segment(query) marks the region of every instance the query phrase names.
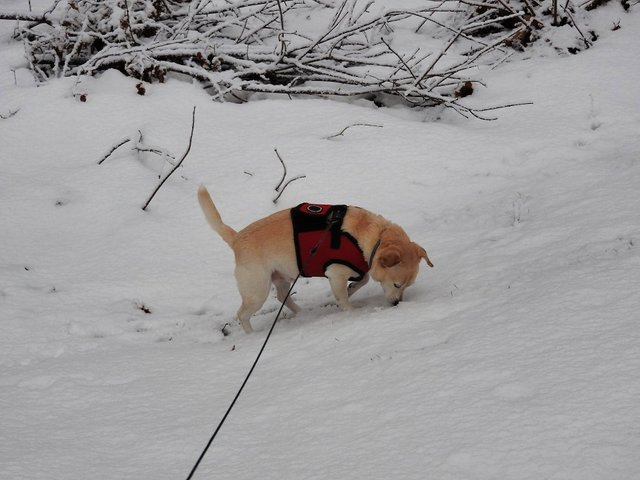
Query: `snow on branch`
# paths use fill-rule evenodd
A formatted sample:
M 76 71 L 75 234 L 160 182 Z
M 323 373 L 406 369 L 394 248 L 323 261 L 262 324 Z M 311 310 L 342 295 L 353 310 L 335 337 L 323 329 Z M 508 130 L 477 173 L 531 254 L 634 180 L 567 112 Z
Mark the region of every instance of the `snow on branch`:
M 478 116 L 455 95 L 456 86 L 468 81 L 481 83 L 473 77 L 481 62 L 494 63 L 530 42 L 551 17 L 545 11 L 551 0 L 425 0 L 421 2 L 387 2 L 375 0 L 56 0 L 48 11 L 42 14 L 0 13 L 0 19 L 22 20 L 17 33 L 24 43 L 31 68 L 40 81 L 60 76 L 95 75 L 112 67 L 142 81 L 164 81 L 169 76 L 195 78 L 218 100 L 246 99 L 254 92 L 265 94 L 342 96 L 358 96 L 382 102 L 395 98 L 414 106 L 445 105 L 466 116 Z

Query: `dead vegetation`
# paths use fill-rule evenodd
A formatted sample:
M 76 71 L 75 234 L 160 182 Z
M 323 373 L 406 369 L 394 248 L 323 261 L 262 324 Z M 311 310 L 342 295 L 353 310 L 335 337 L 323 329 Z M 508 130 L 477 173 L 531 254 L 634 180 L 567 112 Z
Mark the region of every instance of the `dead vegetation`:
M 595 8 L 603 0 L 591 0 L 579 7 L 568 2 L 560 7 L 555 0 L 435 0 L 384 2 L 372 0 L 167 0 L 56 0 L 48 11 L 41 13 L 2 13 L 0 19 L 21 20 L 16 33 L 23 40 L 30 67 L 40 81 L 60 76 L 95 75 L 112 67 L 142 82 L 164 82 L 169 75 L 196 79 L 218 100 L 246 101 L 253 94 L 357 96 L 383 103 L 399 100 L 411 106 L 445 105 L 464 115 L 485 118 L 483 113 L 491 109 L 472 109 L 464 105 L 464 98 L 472 93 L 478 66 L 500 62 L 537 39 L 541 30 L 563 22 L 572 24 L 583 40 L 584 48 L 591 46 L 593 36 L 581 31 L 574 18 L 576 10 Z M 137 86 L 138 94 L 145 95 L 144 83 Z M 408 44 L 416 45 L 409 50 L 401 49 Z

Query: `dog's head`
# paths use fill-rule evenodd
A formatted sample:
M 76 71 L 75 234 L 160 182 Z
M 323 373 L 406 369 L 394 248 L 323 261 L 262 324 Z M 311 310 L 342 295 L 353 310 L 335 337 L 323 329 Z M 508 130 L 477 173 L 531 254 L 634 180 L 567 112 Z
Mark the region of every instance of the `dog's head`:
M 402 231 L 403 235 L 396 234 L 383 236 L 371 266 L 370 274 L 373 279 L 381 284 L 388 301 L 396 305 L 402 300 L 405 289 L 414 283 L 418 273 L 420 262 L 424 259 L 429 266 L 433 267 L 425 249 L 417 244 L 410 241 Z

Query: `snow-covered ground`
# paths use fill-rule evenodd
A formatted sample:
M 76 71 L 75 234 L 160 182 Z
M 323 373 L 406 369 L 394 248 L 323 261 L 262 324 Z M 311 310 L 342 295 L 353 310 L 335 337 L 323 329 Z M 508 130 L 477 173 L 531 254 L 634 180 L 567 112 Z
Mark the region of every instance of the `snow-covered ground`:
M 398 308 L 388 307 L 377 284 L 370 284 L 353 298 L 357 309 L 346 314 L 335 307 L 326 280 L 301 281 L 295 292 L 304 312 L 281 320 L 248 386 L 202 464 L 196 478 L 241 479 L 523 479 L 628 480 L 640 478 L 640 116 L 640 18 L 636 4 L 628 14 L 614 2 L 592 14 L 600 37 L 591 49 L 574 56 L 553 55 L 543 44 L 481 76 L 488 85 L 468 99 L 476 106 L 531 101 L 533 105 L 500 110 L 496 121 L 465 120 L 451 111 L 418 111 L 315 99 L 270 99 L 235 105 L 213 103 L 199 87 L 176 81 L 147 87 L 147 96 L 136 95 L 135 81 L 114 72 L 76 84 L 73 78 L 33 87 L 18 44 L 10 40 L 11 25 L 0 23 L 0 115 L 0 136 L 0 479 L 184 479 L 237 390 L 262 342 L 279 304 L 272 298 L 252 321 L 258 332 L 246 336 L 236 325 L 226 338 L 220 330 L 238 308 L 231 251 L 207 226 L 194 197 L 198 184 L 208 185 L 226 222 L 238 228 L 273 211 L 305 201 L 350 203 L 373 210 L 402 225 L 414 240 L 426 247 L 436 268 L 425 268 Z M 96 163 L 118 141 L 143 133 L 145 142 L 181 155 L 188 142 L 192 107 L 197 106 L 193 147 L 180 170 L 166 182 L 145 213 L 140 208 L 170 166 L 158 156 L 119 149 L 100 166 Z M 274 147 L 287 163 L 289 177 L 307 175 L 289 185 L 276 206 L 272 201 L 282 172 Z M 353 126 L 340 137 L 327 138 L 358 122 L 382 127 Z

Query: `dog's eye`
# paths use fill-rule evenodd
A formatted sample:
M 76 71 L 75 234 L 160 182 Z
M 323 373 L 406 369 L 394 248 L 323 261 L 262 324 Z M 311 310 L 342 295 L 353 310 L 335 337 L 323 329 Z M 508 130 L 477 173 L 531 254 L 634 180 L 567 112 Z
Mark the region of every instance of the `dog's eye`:
M 394 287 L 397 289 L 403 288 L 402 287 L 403 285 L 398 283 L 394 283 Z

